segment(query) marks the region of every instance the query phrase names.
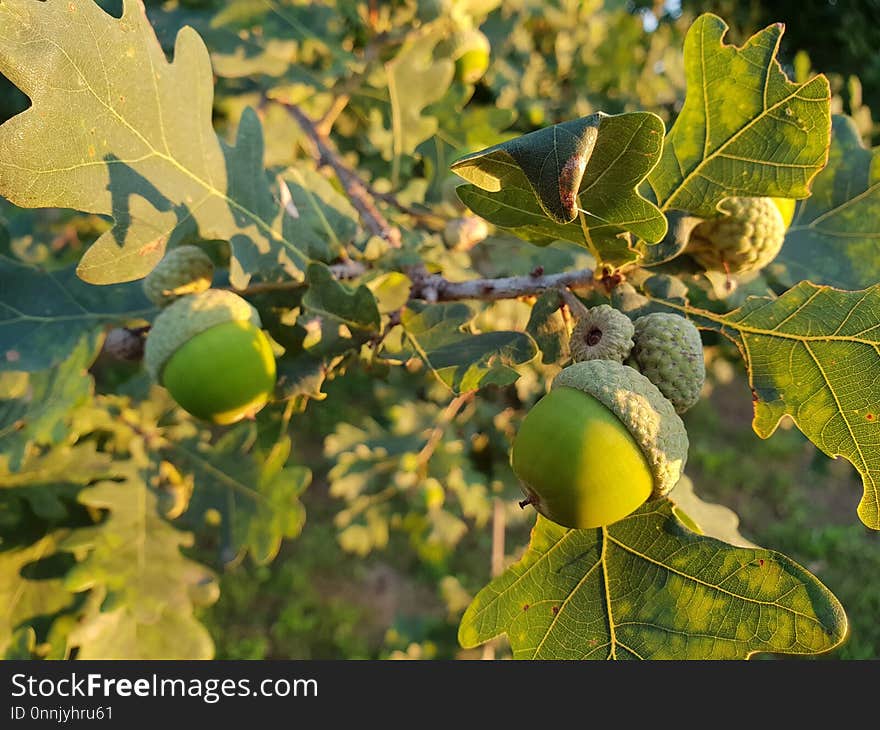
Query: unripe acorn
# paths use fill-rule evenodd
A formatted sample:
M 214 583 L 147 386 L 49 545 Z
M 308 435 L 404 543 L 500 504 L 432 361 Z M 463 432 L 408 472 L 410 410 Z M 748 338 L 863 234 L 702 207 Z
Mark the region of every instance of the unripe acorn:
M 586 309 L 576 316 L 576 322 L 570 338 L 570 351 L 574 362 L 598 359 L 622 362 L 628 357 L 633 346 L 634 325 L 626 315 L 609 305 L 603 304 Z
M 611 524 L 627 516 L 648 500 L 662 497 L 670 491 L 680 479 L 686 462 L 689 443 L 684 425 L 672 405 L 648 379 L 629 366 L 606 360 L 591 360 L 571 364 L 556 375 L 550 391 L 526 415 L 515 437 L 511 452 L 511 464 L 527 497 L 521 505 L 532 504 L 538 512 L 557 524 L 574 529 L 594 528 Z
M 173 302 L 158 315 L 147 337 L 143 362 L 155 381 L 166 388 L 180 406 L 196 417 L 219 424 L 227 425 L 254 415 L 267 403 L 273 392 L 276 380 L 275 358 L 268 338 L 261 329 L 259 314 L 247 301 L 229 290 L 209 289 L 198 294 L 184 296 Z
M 654 383 L 667 399 L 671 401 L 677 413 L 684 413 L 699 400 L 705 379 L 705 362 L 701 338 L 697 327 L 689 320 L 677 314 L 668 312 L 657 312 L 638 317 L 634 323 L 633 347 L 628 363 Z
M 777 256 L 784 242 L 787 225 L 783 210 L 787 205 L 768 197 L 731 197 L 722 202 L 720 206 L 727 214 L 720 217 L 704 220 L 692 229 L 685 251 L 706 270 L 738 274 L 762 269 Z
M 211 286 L 214 270 L 214 266 L 209 256 L 200 248 L 194 245 L 183 245 L 168 251 L 153 270 L 144 278 L 142 285 L 145 295 L 157 306 L 164 307 L 180 297 L 185 295 L 198 293 L 207 290 Z
M 483 76 L 488 69 L 490 61 L 491 45 L 487 37 L 479 29 L 471 28 L 456 31 L 449 40 L 437 45 L 439 52 L 454 60 L 455 64 L 455 81 L 467 84 L 476 84 Z

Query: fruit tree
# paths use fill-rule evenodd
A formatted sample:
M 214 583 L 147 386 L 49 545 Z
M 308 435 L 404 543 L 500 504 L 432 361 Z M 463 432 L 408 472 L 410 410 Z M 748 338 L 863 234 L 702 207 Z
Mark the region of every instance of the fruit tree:
M 223 597 L 222 575 L 299 558 L 294 545 L 313 529 L 330 529 L 341 552 L 352 562 L 398 545 L 448 605 L 457 651 L 541 659 L 745 659 L 757 655 L 839 656 L 862 609 L 843 602 L 820 568 L 750 539 L 730 505 L 714 501 L 698 477 L 707 454 L 693 417 L 716 384 L 718 362 L 743 373 L 738 397 L 751 411 L 751 429 L 769 449 L 779 429 L 796 434 L 821 460 L 845 460 L 861 491 L 845 518 L 872 538 L 880 526 L 880 208 L 870 122 L 803 53 L 782 57 L 783 22 L 768 25 L 736 45 L 719 15 L 625 9 L 619 3 L 517 0 L 273 1 L 1 0 L 0 10 L 0 309 L 0 607 L 0 657 L 211 658 L 218 638 L 202 618 Z M 788 513 L 772 493 L 726 484 L 784 522 Z

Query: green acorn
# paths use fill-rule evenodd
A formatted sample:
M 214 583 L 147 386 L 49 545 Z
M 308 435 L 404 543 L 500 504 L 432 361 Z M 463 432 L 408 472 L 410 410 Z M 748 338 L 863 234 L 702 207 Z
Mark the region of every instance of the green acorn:
M 571 334 L 570 347 L 572 358 L 575 362 L 598 359 L 622 362 L 628 357 L 633 346 L 634 325 L 626 315 L 609 305 L 603 304 L 586 309 L 576 315 L 576 322 Z
M 448 40 L 441 42 L 436 49 L 438 54 L 452 59 L 455 64 L 455 81 L 467 84 L 477 84 L 488 69 L 490 62 L 491 45 L 486 35 L 476 28 L 463 28 L 455 31 Z
M 147 336 L 144 354 L 144 364 L 153 379 L 166 388 L 180 406 L 198 418 L 224 425 L 255 415 L 271 398 L 276 380 L 275 358 L 269 339 L 262 331 L 259 314 L 247 301 L 228 290 L 209 289 L 198 294 L 186 295 L 175 300 L 158 315 Z
M 631 367 L 610 360 L 591 360 L 571 364 L 556 375 L 550 391 L 526 415 L 515 437 L 511 452 L 511 464 L 527 497 L 520 505 L 529 504 L 550 520 L 569 528 L 593 528 L 611 524 L 627 516 L 648 500 L 662 497 L 670 491 L 680 479 L 686 462 L 689 443 L 684 425 L 674 408 L 653 383 Z
M 214 270 L 214 266 L 209 256 L 200 248 L 194 245 L 183 245 L 168 251 L 153 270 L 144 279 L 142 284 L 145 295 L 157 306 L 164 307 L 182 296 L 207 290 L 211 286 Z
M 775 259 L 783 245 L 787 228 L 786 217 L 793 215 L 793 205 L 768 197 L 733 197 L 725 200 L 719 207 L 727 214 L 720 217 L 704 220 L 692 229 L 685 251 L 707 271 L 715 271 L 737 274 L 762 269 Z
M 661 312 L 645 315 L 636 319 L 634 325 L 633 348 L 628 362 L 650 380 L 673 404 L 677 413 L 684 413 L 699 400 L 705 377 L 705 363 L 701 338 L 698 329 L 691 321 L 677 314 Z

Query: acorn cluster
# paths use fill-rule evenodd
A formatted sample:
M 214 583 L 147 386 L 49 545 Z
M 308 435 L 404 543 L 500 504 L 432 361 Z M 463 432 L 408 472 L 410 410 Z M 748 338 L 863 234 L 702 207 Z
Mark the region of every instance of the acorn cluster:
M 527 414 L 514 438 L 510 461 L 526 496 L 520 506 L 531 505 L 545 517 L 565 527 L 578 529 L 604 527 L 624 518 L 647 501 L 666 496 L 682 476 L 690 443 L 681 415 L 698 401 L 705 377 L 702 341 L 693 322 L 675 313 L 656 312 L 633 319 L 605 304 L 577 311 L 569 345 L 573 362 L 556 374 L 549 391 Z

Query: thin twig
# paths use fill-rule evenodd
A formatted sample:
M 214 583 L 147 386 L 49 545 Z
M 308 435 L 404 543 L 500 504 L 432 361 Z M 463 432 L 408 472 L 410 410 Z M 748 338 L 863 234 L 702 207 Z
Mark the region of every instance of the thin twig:
M 479 279 L 457 282 L 450 281 L 439 275 L 429 274 L 423 269 L 414 269 L 409 272 L 412 283 L 409 299 L 437 302 L 463 300 L 495 300 L 516 298 L 536 295 L 550 289 L 591 289 L 596 283 L 592 269 L 582 269 L 552 274 L 544 274 L 487 279 Z
M 333 148 L 329 138 L 321 134 L 312 120 L 296 105 L 277 100 L 297 122 L 314 145 L 314 153 L 319 165 L 326 165 L 332 168 L 352 204 L 358 212 L 364 225 L 369 232 L 382 238 L 395 248 L 399 248 L 401 244 L 401 234 L 398 228 L 390 224 L 378 209 L 373 198 L 355 171 L 350 168 Z
M 475 391 L 469 391 L 454 398 L 447 406 L 439 418 L 437 425 L 432 430 L 425 445 L 418 454 L 418 462 L 421 470 L 425 469 L 446 430 L 464 405 L 471 401 L 475 395 Z
M 295 290 L 305 286 L 304 281 L 290 280 L 273 282 L 259 282 L 251 284 L 241 290 L 230 286 L 226 288 L 243 296 L 253 295 L 270 292 Z M 355 279 L 367 271 L 367 267 L 361 262 L 352 259 L 348 259 L 340 263 L 332 264 L 328 267 L 335 278 L 339 280 L 348 280 Z

